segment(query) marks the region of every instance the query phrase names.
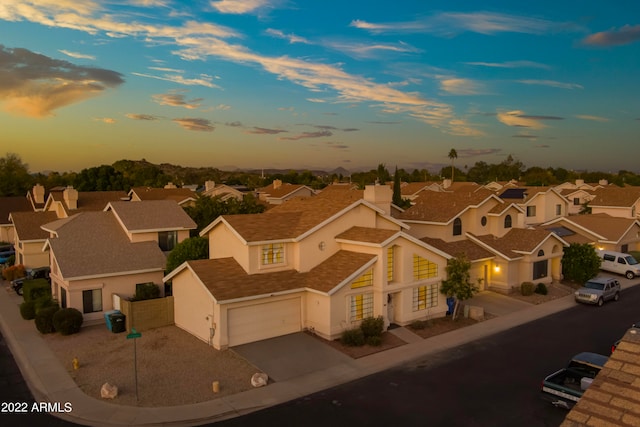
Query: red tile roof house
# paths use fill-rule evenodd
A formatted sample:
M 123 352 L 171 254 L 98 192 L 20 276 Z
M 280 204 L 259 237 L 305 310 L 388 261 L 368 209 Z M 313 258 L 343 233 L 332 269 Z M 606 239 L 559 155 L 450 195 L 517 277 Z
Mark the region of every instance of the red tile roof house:
M 63 307 L 73 307 L 84 313 L 85 323 L 89 324 L 103 321 L 104 312 L 113 309 L 113 295 L 134 296 L 137 284 L 152 283 L 161 285 L 166 263 L 163 244 L 176 244 L 188 237 L 190 229 L 195 228 L 195 224 L 174 200 L 139 202 L 112 202 L 101 212 L 86 211 L 55 221 L 42 226 L 50 235 L 44 247 L 49 249 L 53 295 Z
M 163 279 L 172 282 L 176 325 L 218 349 L 229 347 L 308 329 L 327 339 L 336 339 L 344 330 L 357 326 L 363 318 L 382 315 L 386 323 L 407 324 L 415 320 L 443 316 L 447 310 L 446 299 L 439 291 L 448 256 L 438 249 L 409 235 L 405 224 L 389 216 L 392 192 L 388 186 L 368 186 L 365 191 L 335 190 L 323 192 L 314 197 L 290 200 L 262 214 L 220 216 L 200 233 L 209 239 L 210 259 L 185 262 Z

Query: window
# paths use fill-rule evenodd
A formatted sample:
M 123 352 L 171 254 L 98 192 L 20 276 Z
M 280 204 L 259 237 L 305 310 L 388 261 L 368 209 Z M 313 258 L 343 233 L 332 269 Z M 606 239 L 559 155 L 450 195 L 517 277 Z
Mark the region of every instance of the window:
M 581 204 L 580 202 L 580 198 L 576 197 L 574 198 L 573 199 L 573 205 L 576 206 L 580 205 Z
M 533 280 L 539 279 L 542 278 L 547 277 L 548 271 L 548 263 L 547 259 L 542 261 L 534 262 L 533 265 Z
M 413 312 L 437 306 L 438 302 L 438 284 L 430 284 L 432 285 L 420 286 L 413 289 L 412 308 Z
M 527 206 L 526 212 L 526 216 L 529 217 L 535 217 L 536 215 L 536 206 Z
M 504 227 L 505 229 L 513 227 L 512 226 L 512 219 L 511 215 L 506 215 L 505 219 L 504 220 Z
M 481 224 L 483 227 L 486 226 L 487 222 L 487 220 L 486 216 L 482 216 L 481 219 Z
M 67 298 L 66 289 L 60 287 L 60 300 L 61 308 L 67 308 Z
M 164 231 L 158 233 L 158 240 L 161 250 L 165 252 L 173 250 L 177 243 L 177 231 Z
M 604 254 L 603 259 L 607 261 L 613 261 L 611 262 L 615 261 L 615 256 L 608 254 Z
M 350 321 L 352 322 L 364 319 L 368 317 L 373 317 L 373 292 L 358 294 L 350 296 Z
M 265 265 L 275 264 L 279 264 L 284 262 L 284 243 L 277 243 L 275 244 L 267 244 L 262 247 L 262 264 Z
M 460 218 L 456 218 L 453 223 L 453 235 L 456 236 L 461 235 L 462 233 L 462 222 Z
M 540 249 L 538 252 L 537 256 L 540 257 L 544 256 L 545 255 L 544 250 Z
M 426 259 L 414 254 L 413 257 L 413 277 L 415 281 L 423 279 L 437 277 L 438 271 L 438 265 Z
M 352 281 L 351 288 L 353 289 L 370 286 L 374 285 L 373 284 L 373 271 L 374 270 L 370 269 L 357 279 L 353 282 Z
M 102 289 L 94 289 L 92 290 L 86 290 L 82 292 L 83 300 L 83 313 L 90 313 L 102 311 Z
M 557 204 L 556 207 L 556 215 L 562 215 L 562 206 L 559 204 Z
M 395 247 L 392 246 L 387 249 L 387 281 L 391 283 L 394 279 L 394 251 Z

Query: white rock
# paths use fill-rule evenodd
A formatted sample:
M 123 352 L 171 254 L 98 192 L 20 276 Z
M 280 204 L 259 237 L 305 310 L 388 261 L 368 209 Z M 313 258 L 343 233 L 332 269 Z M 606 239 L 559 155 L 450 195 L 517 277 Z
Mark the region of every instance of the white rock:
M 251 378 L 251 383 L 253 387 L 259 387 L 266 386 L 268 382 L 268 375 L 265 373 L 255 373 Z
M 107 383 L 103 384 L 101 388 L 101 397 L 105 399 L 114 399 L 118 394 L 118 388 L 116 385 L 112 385 L 107 382 Z

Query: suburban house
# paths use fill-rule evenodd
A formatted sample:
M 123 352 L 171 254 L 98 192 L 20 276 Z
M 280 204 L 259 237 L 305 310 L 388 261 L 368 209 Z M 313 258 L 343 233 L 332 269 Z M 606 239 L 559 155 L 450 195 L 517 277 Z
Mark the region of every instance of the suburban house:
M 14 197 L 0 197 L 0 242 L 14 243 L 15 239 L 15 229 L 14 225 L 9 218 L 11 212 L 33 212 L 32 206 L 28 199 L 24 197 L 16 196 Z
M 516 188 L 508 188 L 499 193 L 499 197 L 506 202 L 515 203 L 523 209 L 525 213 L 524 222 L 525 226 L 532 225 L 537 225 L 551 220 L 560 217 L 568 215 L 568 200 L 559 193 L 556 189 L 549 187 L 518 187 Z
M 259 200 L 263 201 L 271 205 L 278 205 L 288 200 L 298 197 L 310 197 L 315 195 L 314 190 L 305 185 L 284 183 L 280 180 L 275 180 L 269 185 L 256 190 Z
M 634 186 L 619 187 L 610 185 L 609 186 L 597 189 L 592 192 L 593 198 L 589 204 L 592 214 L 604 213 L 614 217 L 632 218 L 636 218 L 640 217 L 640 187 Z
M 125 200 L 129 199 L 125 191 L 101 191 L 79 192 L 71 186 L 65 187 L 59 187 L 51 190 L 44 206 L 44 211 L 51 211 L 55 212 L 58 218 L 65 218 L 78 212 L 87 211 L 100 211 L 111 201 Z
M 26 198 L 30 202 L 33 211 L 40 211 L 44 210 L 44 206 L 46 201 L 46 192 L 44 186 L 37 184 L 27 193 Z
M 140 187 L 135 187 L 130 190 L 127 197 L 132 201 L 168 200 L 172 200 L 176 202 L 181 206 L 187 206 L 195 202 L 196 195 L 194 191 L 188 188 L 178 188 L 172 185 L 164 188 Z
M 197 227 L 175 201 L 169 200 L 143 202 L 111 202 L 101 211 L 86 211 L 42 225 L 42 229 L 50 234 L 44 248 L 49 250 L 53 296 L 60 301 L 61 307 L 74 307 L 84 314 L 85 322 L 101 321 L 105 312 L 113 309 L 113 294 L 127 297 L 135 294 L 137 285 L 152 283 L 159 285 L 163 294 L 162 280 L 166 263 L 166 257 L 162 250 L 168 249 L 166 245 L 178 243 L 188 237 L 190 228 Z
M 568 204 L 567 208 L 568 210 L 568 215 L 572 215 L 583 214 L 585 209 L 583 208 L 595 197 L 592 193 L 587 190 L 583 189 L 565 189 L 557 191 L 567 200 Z
M 172 282 L 176 325 L 218 349 L 264 339 L 308 329 L 327 339 L 336 339 L 344 330 L 356 327 L 363 318 L 382 315 L 386 325 L 394 323 L 403 325 L 417 319 L 443 316 L 447 310 L 445 298 L 439 291 L 445 272 L 448 255 L 407 233 L 408 225 L 390 216 L 392 192 L 388 186 L 367 186 L 364 192 L 339 186 L 321 192 L 318 196 L 291 200 L 261 214 L 220 216 L 200 233 L 209 239 L 210 259 L 185 262 L 163 279 Z
M 36 268 L 49 265 L 49 256 L 47 252 L 43 251 L 43 247 L 49 235 L 46 231 L 42 230 L 41 226 L 57 219 L 56 212 L 12 212 L 9 218 L 14 227 L 14 238 L 15 260 L 16 264 L 21 264 L 28 268 Z
M 219 197 L 223 202 L 231 198 L 234 198 L 239 201 L 242 201 L 245 193 L 236 188 L 229 186 L 225 184 L 217 184 L 213 181 L 206 181 L 204 191 L 202 191 L 201 196 L 215 197 Z

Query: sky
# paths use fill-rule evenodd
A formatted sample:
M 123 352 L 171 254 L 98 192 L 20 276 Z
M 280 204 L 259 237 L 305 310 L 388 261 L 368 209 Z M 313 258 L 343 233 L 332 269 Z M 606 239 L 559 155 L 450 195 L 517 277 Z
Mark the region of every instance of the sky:
M 32 171 L 75 171 L 124 159 L 220 168 L 371 169 L 381 163 L 392 168 L 437 170 L 450 163 L 449 151 L 456 149 L 455 166 L 470 169 L 476 162 L 501 163 L 510 155 L 529 167 L 536 166 L 607 172 L 638 171 L 640 132 L 640 4 L 637 0 L 562 2 L 401 0 L 392 2 L 317 0 L 1 0 L 0 5 L 0 154 L 17 153 Z

